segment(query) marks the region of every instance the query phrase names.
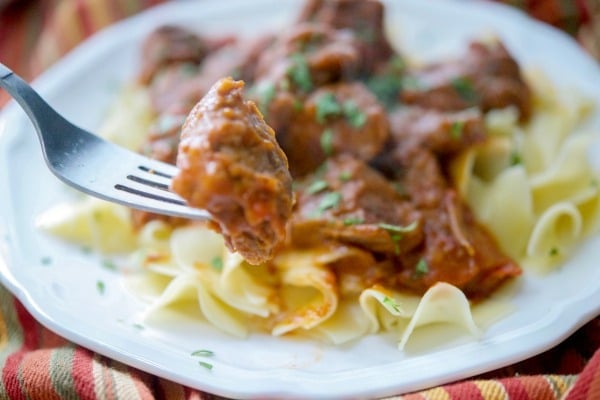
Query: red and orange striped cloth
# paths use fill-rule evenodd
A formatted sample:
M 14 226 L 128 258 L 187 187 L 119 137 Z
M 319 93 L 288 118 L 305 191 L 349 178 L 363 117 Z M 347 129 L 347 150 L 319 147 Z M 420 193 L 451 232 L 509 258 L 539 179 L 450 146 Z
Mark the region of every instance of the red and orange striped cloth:
M 218 398 L 134 369 L 69 342 L 41 326 L 7 290 L 0 285 L 0 399 L 22 400 L 53 399 L 178 400 L 211 399 Z M 392 398 L 399 400 L 500 400 L 600 400 L 600 316 L 586 325 L 557 347 L 523 362 L 465 381 L 433 388 L 416 393 L 399 395 Z M 166 0 L 0 0 L 0 60 L 29 80 L 34 77 L 91 34 L 113 22 L 131 15 Z M 600 60 L 600 0 L 504 0 L 504 2 L 523 8 L 535 17 L 567 31 L 577 37 L 589 52 Z M 5 93 L 0 93 L 0 107 L 8 98 Z

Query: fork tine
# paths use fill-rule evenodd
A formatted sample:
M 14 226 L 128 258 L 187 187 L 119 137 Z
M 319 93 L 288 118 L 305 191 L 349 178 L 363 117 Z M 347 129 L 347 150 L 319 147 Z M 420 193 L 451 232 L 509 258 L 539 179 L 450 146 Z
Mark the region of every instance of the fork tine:
M 213 218 L 206 210 L 192 208 L 186 205 L 184 201 L 174 194 L 169 198 L 158 196 L 149 195 L 148 190 L 142 190 L 129 186 L 125 186 L 121 184 L 117 184 L 113 189 L 112 193 L 108 193 L 107 196 L 123 204 L 146 211 L 179 217 L 196 219 L 201 220 L 208 220 Z M 161 193 L 168 193 L 163 191 Z
M 183 199 L 176 194 L 167 190 L 163 186 L 157 187 L 154 182 L 137 178 L 133 174 L 126 177 L 126 179 L 116 184 L 115 187 L 117 190 L 121 190 L 137 194 L 143 197 L 154 198 L 169 203 L 185 205 L 187 203 Z

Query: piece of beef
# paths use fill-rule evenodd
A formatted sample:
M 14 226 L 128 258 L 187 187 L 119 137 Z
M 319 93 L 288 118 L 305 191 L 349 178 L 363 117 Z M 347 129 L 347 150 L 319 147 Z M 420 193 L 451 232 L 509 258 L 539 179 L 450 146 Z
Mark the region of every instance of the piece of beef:
M 471 211 L 461 200 L 453 189 L 446 189 L 438 208 L 422 210 L 424 221 L 424 240 L 422 245 L 400 255 L 398 272 L 393 275 L 391 286 L 407 288 L 419 293 L 423 293 L 437 282 L 446 282 L 460 288 L 470 299 L 477 300 L 488 295 L 504 282 L 521 274 L 521 268 L 509 257 L 502 252 L 492 235 L 475 218 Z
M 226 76 L 230 76 L 248 82 L 253 80 L 257 61 L 263 50 L 269 46 L 273 39 L 270 35 L 239 41 L 227 39 L 208 41 L 206 51 L 199 63 L 181 62 L 168 64 L 158 71 L 149 85 L 149 92 L 153 109 L 159 114 L 172 114 L 182 109 L 188 112 L 208 91 L 216 81 Z
M 275 83 L 279 85 L 285 85 L 280 89 L 294 90 L 306 93 L 318 86 L 342 80 L 349 80 L 356 77 L 360 55 L 358 51 L 358 44 L 353 33 L 349 31 L 337 31 L 325 25 L 305 23 L 293 26 L 273 43 L 258 59 L 256 69 L 256 79 Z
M 145 39 L 142 45 L 142 49 L 141 60 L 142 64 L 139 79 L 141 83 L 147 85 L 153 80 L 157 73 L 168 65 L 177 64 L 187 64 L 196 65 L 200 64 L 205 55 L 211 50 L 211 43 L 199 35 L 188 29 L 178 26 L 166 25 L 159 27 L 148 35 Z
M 531 115 L 531 94 L 529 88 L 522 78 L 519 66 L 503 44 L 498 41 L 489 43 L 475 42 L 471 43 L 465 55 L 454 60 L 446 60 L 426 66 L 413 72 L 410 78 L 411 85 L 404 85 L 401 95 L 401 100 L 405 103 L 413 105 L 447 111 L 455 111 L 477 106 L 484 111 L 512 106 L 517 108 L 523 121 Z
M 464 111 L 452 112 L 444 112 L 433 109 L 426 109 L 418 107 L 400 107 L 389 113 L 390 132 L 395 142 L 401 143 L 404 148 L 419 146 L 428 149 L 438 156 L 453 155 L 470 146 L 485 140 L 485 127 L 482 114 L 478 109 L 468 109 Z
M 297 201 L 291 225 L 291 242 L 297 246 L 318 245 L 328 240 L 356 246 L 373 252 L 394 255 L 400 254 L 412 248 L 419 243 L 422 237 L 421 215 L 410 203 L 397 192 L 391 183 L 361 160 L 346 154 L 329 159 L 320 170 L 307 177 L 298 183 Z
M 314 91 L 297 107 L 299 99 L 283 95 L 277 96 L 270 105 L 266 118 L 270 122 L 276 120 L 277 140 L 288 156 L 292 176 L 298 177 L 308 174 L 322 164 L 327 157 L 339 154 L 350 154 L 362 160 L 368 160 L 379 153 L 389 134 L 387 117 L 384 109 L 370 91 L 361 82 L 341 83 L 324 86 Z
M 179 194 L 193 206 L 206 209 L 214 218 L 213 227 L 223 235 L 228 247 L 244 256 L 249 263 L 258 264 L 270 259 L 278 245 L 284 241 L 286 234 L 286 226 L 291 214 L 293 197 L 287 158 L 276 142 L 274 132 L 266 123 L 254 103 L 243 99 L 244 82 L 225 78 L 218 81 L 193 109 L 187 118 L 182 129 L 177 161 L 180 172 L 173 179 L 172 190 Z
M 372 73 L 377 65 L 389 59 L 395 52 L 386 37 L 384 19 L 384 8 L 382 2 L 375 0 L 308 0 L 300 14 L 298 20 L 304 22 L 321 23 L 338 30 L 351 30 L 357 38 L 360 57 L 360 71 L 364 74 Z

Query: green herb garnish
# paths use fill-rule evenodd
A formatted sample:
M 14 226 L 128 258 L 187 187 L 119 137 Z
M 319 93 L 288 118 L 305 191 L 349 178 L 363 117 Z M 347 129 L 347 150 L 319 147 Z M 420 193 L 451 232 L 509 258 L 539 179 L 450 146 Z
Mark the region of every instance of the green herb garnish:
M 477 98 L 477 94 L 470 79 L 466 77 L 459 77 L 451 80 L 451 85 L 454 89 L 459 95 L 462 99 L 468 102 L 474 102 Z
M 394 244 L 394 253 L 397 255 L 401 254 L 400 253 L 400 242 L 402 239 L 402 234 L 398 233 L 392 233 L 394 234 L 390 234 L 390 238 L 391 238 Z
M 422 276 L 428 273 L 429 272 L 429 268 L 427 262 L 424 258 L 421 258 L 415 267 L 415 272 L 418 276 Z
M 105 283 L 103 281 L 99 280 L 96 283 L 96 287 L 97 291 L 101 294 L 104 294 L 105 292 Z
M 354 101 L 350 100 L 343 103 L 343 112 L 348 122 L 355 128 L 361 128 L 366 123 L 367 119 L 366 115 L 358 106 Z
M 351 180 L 352 179 L 352 175 L 351 172 L 347 171 L 344 171 L 340 173 L 338 177 L 341 182 L 347 182 Z
M 306 191 L 309 194 L 315 194 L 324 190 L 328 187 L 328 183 L 324 180 L 318 179 L 320 180 L 316 180 L 310 184 Z
M 425 89 L 425 85 L 416 77 L 412 76 L 405 76 L 401 78 L 401 88 L 405 90 L 417 91 L 421 91 Z
M 419 222 L 415 221 L 410 224 L 405 226 L 385 223 L 379 223 L 378 225 L 379 227 L 388 231 L 400 233 L 404 233 L 413 231 L 417 227 L 418 223 Z
M 382 303 L 386 306 L 392 308 L 395 312 L 399 313 L 401 312 L 400 305 L 392 298 L 388 296 L 384 296 Z
M 359 217 L 348 217 L 343 220 L 344 225 L 348 226 L 360 224 L 364 223 L 364 219 Z
M 329 209 L 337 207 L 340 203 L 342 199 L 342 195 L 340 193 L 336 192 L 329 192 L 323 196 L 319 204 L 318 209 L 321 212 L 325 211 Z
M 465 124 L 465 122 L 463 121 L 457 121 L 453 122 L 450 128 L 450 135 L 453 139 L 458 140 L 462 137 Z
M 198 364 L 202 367 L 208 370 L 212 370 L 213 369 L 213 365 L 207 362 L 203 361 L 198 361 Z
M 306 59 L 303 55 L 299 53 L 295 53 L 290 56 L 292 64 L 288 70 L 288 75 L 295 85 L 302 91 L 307 92 L 311 90 L 313 86 L 310 70 L 307 63 Z
M 522 158 L 521 154 L 516 151 L 514 151 L 510 154 L 510 158 L 509 162 L 510 166 L 514 166 L 522 164 L 523 161 Z
M 219 271 L 222 270 L 223 266 L 223 261 L 222 257 L 218 256 L 215 256 L 211 261 L 211 266 L 215 269 Z
M 116 270 L 117 268 L 116 264 L 113 261 L 106 259 L 102 261 L 101 265 L 105 268 L 112 271 Z
M 552 247 L 550 250 L 549 255 L 552 257 L 558 256 L 559 254 L 559 249 L 556 247 Z
M 276 88 L 274 84 L 270 82 L 261 85 L 257 87 L 257 91 L 258 101 L 259 108 L 264 115 L 267 115 L 270 104 L 274 98 L 276 94 Z
M 324 130 L 320 138 L 320 144 L 323 151 L 326 156 L 330 156 L 333 152 L 333 132 L 331 129 L 328 129 Z
M 333 93 L 329 92 L 326 92 L 317 99 L 316 104 L 316 119 L 318 123 L 323 124 L 328 117 L 336 116 L 340 115 L 342 111 L 342 107 L 337 101 Z
M 390 73 L 390 74 L 371 76 L 367 82 L 367 86 L 370 90 L 377 98 L 388 110 L 394 107 L 398 103 L 399 97 L 399 93 L 402 87 L 402 78 L 398 75 Z
M 210 350 L 202 349 L 198 350 L 197 350 L 191 353 L 191 356 L 206 357 L 210 357 L 214 356 L 214 352 Z

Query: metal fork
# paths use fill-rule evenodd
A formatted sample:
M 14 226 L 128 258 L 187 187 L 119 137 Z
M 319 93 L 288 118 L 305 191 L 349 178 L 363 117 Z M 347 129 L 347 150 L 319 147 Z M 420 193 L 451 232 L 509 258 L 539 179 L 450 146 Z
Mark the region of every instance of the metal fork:
M 0 87 L 5 89 L 19 104 L 25 111 L 34 126 L 41 145 L 45 161 L 51 172 L 68 185 L 93 196 L 130 207 L 160 214 L 195 219 L 211 219 L 210 214 L 205 210 L 189 207 L 182 198 L 169 190 L 171 180 L 178 171 L 175 166 L 148 158 L 107 141 L 69 122 L 57 112 L 25 81 L 0 62 Z

